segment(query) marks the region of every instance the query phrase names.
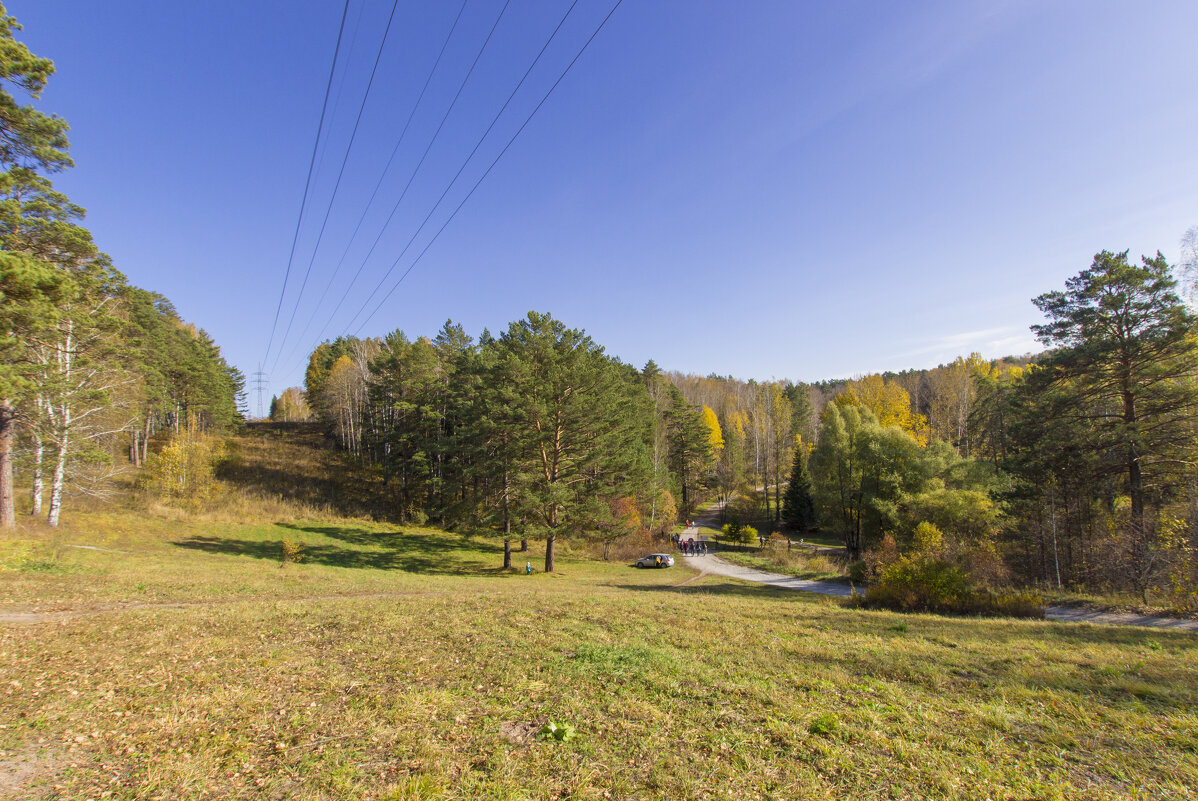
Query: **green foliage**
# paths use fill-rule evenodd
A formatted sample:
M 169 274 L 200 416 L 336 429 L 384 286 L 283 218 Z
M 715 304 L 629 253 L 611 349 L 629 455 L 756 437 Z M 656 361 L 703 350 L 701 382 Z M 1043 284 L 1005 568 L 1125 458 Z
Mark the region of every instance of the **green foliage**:
M 784 495 L 783 520 L 795 531 L 806 532 L 813 526 L 815 519 L 815 508 L 812 494 L 813 490 L 806 463 L 807 459 L 806 448 L 800 444 L 795 451 L 789 483 Z
M 566 742 L 572 739 L 575 735 L 575 729 L 571 724 L 564 722 L 550 720 L 542 727 L 537 736 L 540 740 L 552 742 Z
M 20 105 L 10 92 L 5 88 L 0 90 L 0 131 L 5 132 L 0 138 L 0 164 L 40 168 L 48 172 L 57 171 L 73 165 L 67 153 L 67 123 L 60 118 L 47 115 L 28 105 Z M 30 98 L 37 99 L 54 71 L 53 61 L 34 56 L 25 45 L 14 39 L 13 32 L 20 27 L 15 18 L 8 16 L 4 7 L 0 4 L 0 78 L 13 85 Z
M 736 544 L 747 544 L 757 537 L 757 532 L 755 528 L 734 521 L 724 524 L 721 530 L 723 540 L 729 543 Z
M 1038 596 L 1030 593 L 996 593 L 981 586 L 964 567 L 952 562 L 942 533 L 936 526 L 922 521 L 915 529 L 913 551 L 878 566 L 878 577 L 868 588 L 860 602 L 867 607 L 892 609 L 897 611 L 1030 617 L 1043 617 L 1043 605 Z
M 826 737 L 830 737 L 834 735 L 839 731 L 840 727 L 839 719 L 833 714 L 829 712 L 819 715 L 809 722 L 808 727 L 808 732 L 813 735 Z
M 814 496 L 823 519 L 841 536 L 851 559 L 859 559 L 863 551 L 878 544 L 885 532 L 892 532 L 907 542 L 920 521 L 930 521 L 951 533 L 955 541 L 983 548 L 993 542 L 1003 524 L 1002 510 L 993 497 L 1004 485 L 992 467 L 961 456 L 948 444 L 936 440 L 924 447 L 899 426 L 881 426 L 868 408 L 851 405 L 828 404 L 823 415 L 820 441 L 811 458 Z
M 183 321 L 170 301 L 158 294 L 134 287 L 124 287 L 121 294 L 127 309 L 128 323 L 123 335 L 134 349 L 127 359 L 141 379 L 140 422 L 150 421 L 153 428 L 191 421 L 202 428 L 225 429 L 241 422 L 240 404 L 244 401 L 244 376 L 225 361 L 218 347 L 206 332 Z
M 689 403 L 673 384 L 667 389 L 669 401 L 665 417 L 669 447 L 669 468 L 678 483 L 679 511 L 683 516 L 691 516 L 699 503 L 702 490 L 709 485 L 715 465 L 714 458 L 712 430 L 704 421 L 703 408 Z

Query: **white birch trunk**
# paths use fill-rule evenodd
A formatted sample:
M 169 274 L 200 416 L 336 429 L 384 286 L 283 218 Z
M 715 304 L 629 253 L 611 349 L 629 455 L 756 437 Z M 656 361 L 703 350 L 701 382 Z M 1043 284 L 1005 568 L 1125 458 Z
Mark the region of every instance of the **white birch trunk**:
M 39 517 L 42 511 L 44 483 L 43 470 L 43 462 L 44 446 L 40 434 L 33 433 L 33 460 L 31 493 L 32 497 L 32 509 L 31 514 Z M 39 399 L 38 406 L 42 405 Z
M 68 447 L 69 433 L 64 429 L 57 450 L 57 456 L 54 471 L 52 475 L 50 497 L 47 519 L 48 524 L 52 527 L 58 526 L 62 500 L 66 459 Z M 69 406 L 63 405 L 64 416 L 69 422 Z
M 61 510 L 66 459 L 68 451 L 72 410 L 68 394 L 59 405 L 55 428 L 57 444 L 56 457 L 51 483 L 47 521 L 52 528 L 58 525 Z M 71 379 L 73 349 L 73 321 L 68 320 L 66 324 L 65 337 L 57 355 L 61 377 L 68 386 Z

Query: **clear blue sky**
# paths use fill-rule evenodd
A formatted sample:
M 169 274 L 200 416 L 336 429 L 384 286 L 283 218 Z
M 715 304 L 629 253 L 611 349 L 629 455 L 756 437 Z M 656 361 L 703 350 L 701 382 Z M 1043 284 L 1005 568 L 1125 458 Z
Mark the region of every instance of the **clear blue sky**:
M 1188 0 L 1141 2 L 700 2 L 627 0 L 446 231 L 362 333 L 432 334 L 450 317 L 475 335 L 539 309 L 583 329 L 625 361 L 694 372 L 808 380 L 936 364 L 973 349 L 992 357 L 1032 349 L 1033 296 L 1061 286 L 1102 248 L 1177 257 L 1179 238 L 1198 221 L 1198 3 Z M 76 167 L 57 183 L 89 211 L 88 226 L 130 281 L 171 297 L 184 317 L 209 330 L 231 361 L 249 375 L 264 356 L 292 238 L 341 10 L 339 2 L 10 0 L 8 8 L 26 27 L 20 37 L 59 68 L 40 106 L 69 120 Z M 458 8 L 456 1 L 401 3 L 311 278 L 271 384 L 274 391 L 300 382 L 308 351 L 428 141 L 504 0 L 471 0 L 381 193 L 328 296 L 329 280 Z M 326 337 L 339 334 L 398 254 L 569 4 L 566 0 L 513 0 L 413 187 Z M 391 5 L 386 0 L 352 0 L 328 132 L 275 343 L 296 298 Z M 406 268 L 606 13 L 612 0 L 581 0 L 562 32 L 395 275 Z

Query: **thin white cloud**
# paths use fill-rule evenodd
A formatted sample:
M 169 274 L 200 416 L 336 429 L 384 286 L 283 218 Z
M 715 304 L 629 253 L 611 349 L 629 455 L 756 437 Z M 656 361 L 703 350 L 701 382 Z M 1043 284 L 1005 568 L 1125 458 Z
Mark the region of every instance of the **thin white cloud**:
M 1006 326 L 940 335 L 933 338 L 922 338 L 911 342 L 912 348 L 890 355 L 887 360 L 893 364 L 910 359 L 932 356 L 942 363 L 973 352 L 980 352 L 984 357 L 993 358 L 1008 355 L 1016 355 L 1041 349 L 1031 331 L 1021 326 Z M 916 367 L 913 363 L 907 367 Z

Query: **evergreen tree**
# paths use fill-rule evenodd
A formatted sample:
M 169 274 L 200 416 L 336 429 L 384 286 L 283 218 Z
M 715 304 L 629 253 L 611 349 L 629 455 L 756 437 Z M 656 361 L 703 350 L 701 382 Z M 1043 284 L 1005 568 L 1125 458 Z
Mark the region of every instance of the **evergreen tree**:
M 814 522 L 814 504 L 812 496 L 812 487 L 806 464 L 806 449 L 801 444 L 795 450 L 789 482 L 784 498 L 784 507 L 783 516 L 787 525 L 796 531 L 805 532 L 810 529 Z
M 73 287 L 68 277 L 56 272 L 54 263 L 47 259 L 53 246 L 41 246 L 39 233 L 56 228 L 61 216 L 71 217 L 74 211 L 60 194 L 54 193 L 39 172 L 51 173 L 70 167 L 66 122 L 18 101 L 9 90 L 13 88 L 36 101 L 54 70 L 52 61 L 34 56 L 12 33 L 20 27 L 0 4 L 0 251 L 0 349 L 5 357 L 0 360 L 0 528 L 15 527 L 12 458 L 18 404 L 29 399 L 31 390 L 36 386 L 40 367 L 28 348 L 31 332 L 45 329 L 57 319 L 59 303 L 70 296 Z
M 678 484 L 681 505 L 680 512 L 685 516 L 691 515 L 697 505 L 702 487 L 712 467 L 713 454 L 712 450 L 713 432 L 704 421 L 701 408 L 688 403 L 676 386 L 670 385 L 668 389 L 669 404 L 665 416 L 667 422 L 670 470 Z
M 1198 381 L 1194 380 L 1198 352 L 1194 337 L 1197 319 L 1178 296 L 1176 281 L 1162 254 L 1142 258 L 1142 265 L 1130 264 L 1127 251 L 1118 254 L 1104 251 L 1096 255 L 1091 266 L 1066 282 L 1066 290 L 1043 294 L 1034 301 L 1049 321 L 1032 328 L 1044 344 L 1057 347 L 1027 379 L 1028 390 L 1051 402 L 1043 411 L 1044 419 L 1069 427 L 1086 452 L 1093 455 L 1112 454 L 1095 465 L 1106 476 L 1120 475 L 1130 503 L 1129 571 L 1140 593 L 1146 593 L 1153 560 L 1152 545 L 1154 534 L 1145 511 L 1151 488 L 1158 499 L 1167 498 L 1193 454 L 1193 418 L 1198 409 Z
M 582 331 L 568 328 L 547 314 L 530 312 L 525 320 L 513 323 L 495 343 L 497 368 L 506 391 L 518 453 L 515 464 L 524 508 L 529 511 L 531 525 L 546 538 L 545 571 L 554 571 L 555 540 L 611 522 L 611 499 L 621 495 L 643 495 L 648 482 L 647 456 L 640 442 L 643 390 L 632 381 L 633 374 L 611 359 Z

